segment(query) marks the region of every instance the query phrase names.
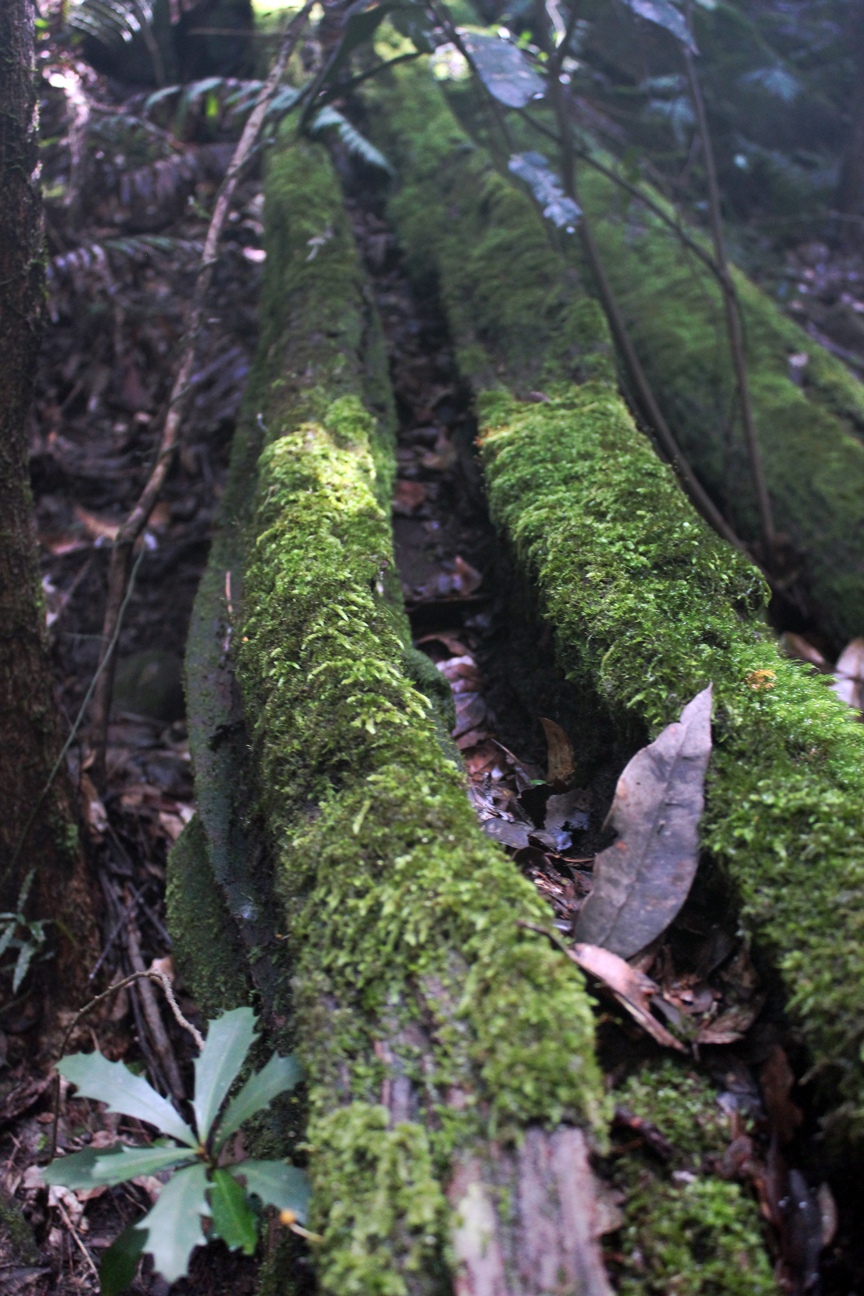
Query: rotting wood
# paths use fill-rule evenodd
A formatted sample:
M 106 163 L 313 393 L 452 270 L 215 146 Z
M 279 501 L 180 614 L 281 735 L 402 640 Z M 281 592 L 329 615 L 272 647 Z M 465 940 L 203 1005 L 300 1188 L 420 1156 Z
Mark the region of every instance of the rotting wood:
M 581 975 L 543 941 L 516 926 L 515 917 L 540 918 L 544 908 L 532 887 L 479 831 L 449 746 L 439 741 L 434 706 L 412 683 L 415 663 L 394 576 L 389 510 L 393 471 L 391 402 L 379 330 L 336 183 L 322 148 L 283 141 L 273 159 L 267 188 L 268 284 L 262 343 L 234 451 L 221 528 L 197 605 L 186 668 L 204 844 L 227 907 L 252 951 L 249 929 L 275 919 L 274 890 L 281 897 L 279 932 L 258 956 L 276 975 L 267 1017 L 296 1037 L 310 1083 L 309 1167 L 314 1189 L 312 1226 L 325 1237 L 317 1258 L 320 1290 L 337 1294 L 388 1282 L 395 1292 L 432 1293 L 448 1286 L 450 1242 L 464 1236 L 457 1175 L 467 1173 L 493 1214 L 501 1261 L 494 1287 L 487 1284 L 484 1256 L 467 1241 L 458 1257 L 456 1281 L 488 1296 L 561 1290 L 534 1233 L 556 1239 L 553 1251 L 582 1296 L 606 1296 L 609 1290 L 588 1206 L 594 1191 L 586 1148 L 604 1136 L 606 1108 L 592 1051 L 592 1018 Z M 171 860 L 172 926 L 180 965 L 205 982 L 193 916 L 176 901 L 182 891 L 183 837 Z M 232 631 L 224 598 L 226 566 L 232 572 Z M 570 1215 L 580 1202 L 587 1206 L 575 1230 Z

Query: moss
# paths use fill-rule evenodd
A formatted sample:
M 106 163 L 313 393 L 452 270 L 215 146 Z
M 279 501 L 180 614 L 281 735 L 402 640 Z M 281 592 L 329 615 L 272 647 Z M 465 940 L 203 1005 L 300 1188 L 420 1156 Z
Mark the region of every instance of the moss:
M 559 662 L 573 684 L 598 690 L 620 727 L 639 717 L 655 732 L 677 716 L 683 703 L 713 680 L 715 747 L 708 778 L 702 841 L 729 870 L 743 901 L 743 920 L 771 952 L 787 987 L 789 1011 L 805 1038 L 819 1074 L 859 1127 L 864 1113 L 861 1043 L 864 1036 L 862 918 L 864 894 L 864 732 L 848 710 L 808 668 L 784 658 L 760 622 L 741 615 L 766 596 L 754 568 L 732 552 L 695 516 L 667 467 L 659 463 L 614 396 L 602 387 L 588 385 L 546 405 L 504 405 L 496 396 L 483 444 L 492 513 L 537 583 L 546 615 L 555 627 Z
M 168 918 L 179 972 L 190 989 L 205 1020 L 210 1021 L 223 1012 L 248 1002 L 250 990 L 246 958 L 223 896 L 213 884 L 213 875 L 208 856 L 206 837 L 200 818 L 196 816 L 186 827 L 168 856 L 166 897 Z
M 735 274 L 743 314 L 753 410 L 777 530 L 790 538 L 797 551 L 814 618 L 839 647 L 864 630 L 864 419 L 864 386 L 740 273 Z M 721 293 L 711 273 L 652 215 L 595 172 L 586 169 L 579 186 L 609 278 L 627 319 L 635 345 L 684 452 L 743 538 L 754 541 L 760 535 L 757 509 L 740 421 L 736 416 L 735 385 L 726 336 Z M 792 380 L 788 356 L 805 351 L 810 358 L 800 387 Z
M 426 1131 L 414 1122 L 391 1125 L 387 1107 L 354 1101 L 349 1107 L 336 1108 L 317 1123 L 314 1136 L 319 1146 L 317 1213 L 335 1243 L 321 1268 L 321 1280 L 326 1290 L 335 1290 L 355 1296 L 400 1296 L 406 1285 L 393 1264 L 395 1248 L 398 1266 L 410 1275 L 424 1269 L 438 1275 L 441 1292 L 448 1290 L 442 1248 L 449 1213 L 435 1171 Z M 352 1184 L 352 1192 L 345 1193 L 345 1184 Z
M 676 1150 L 672 1159 L 662 1169 L 655 1157 L 630 1148 L 614 1162 L 613 1179 L 627 1195 L 626 1220 L 615 1246 L 619 1265 L 618 1290 L 625 1296 L 770 1296 L 778 1291 L 765 1251 L 757 1204 L 740 1186 L 714 1177 L 712 1169 L 730 1141 L 729 1121 L 716 1102 L 716 1093 L 704 1079 L 670 1062 L 645 1067 L 614 1093 L 618 1103 L 656 1126 Z
M 601 308 L 585 290 L 579 270 L 565 264 L 537 217 L 529 199 L 498 174 L 485 152 L 476 148 L 455 119 L 424 66 L 423 74 L 398 70 L 369 89 L 364 98 L 375 137 L 399 169 L 399 189 L 389 207 L 401 233 L 411 271 L 416 277 L 437 278 L 450 321 L 460 373 L 482 387 L 501 385 L 526 393 L 555 381 L 600 378 L 615 381 L 612 346 Z
M 187 662 L 191 714 L 209 716 L 192 737 L 197 783 L 210 808 L 202 815 L 212 865 L 232 874 L 243 860 L 223 855 L 220 804 L 238 798 L 231 770 L 213 761 L 232 725 L 243 730 L 254 798 L 233 811 L 242 824 L 262 822 L 281 915 L 293 977 L 294 1025 L 310 1084 L 309 1162 L 316 1224 L 325 1238 L 317 1257 L 324 1291 L 433 1292 L 441 1285 L 448 1223 L 442 1189 L 455 1148 L 489 1136 L 515 1137 L 527 1121 L 577 1121 L 603 1139 L 606 1107 L 593 1050 L 593 1021 L 581 974 L 517 921 L 546 918 L 545 906 L 504 855 L 481 832 L 465 795 L 464 775 L 441 738 L 441 715 L 410 651 L 404 609 L 394 599 L 390 498 L 393 473 L 392 400 L 382 379 L 380 335 L 326 153 L 283 138 L 270 164 L 266 190 L 268 275 L 263 337 L 232 462 L 221 527 L 197 610 L 195 650 Z M 243 711 L 227 701 L 225 569 L 231 569 L 234 607 L 230 657 L 242 689 Z M 404 1120 L 388 1123 L 381 1098 L 390 1080 L 408 1083 L 413 1096 Z
M 859 989 L 864 971 L 864 853 L 864 731 L 818 676 L 781 656 L 762 618 L 767 591 L 755 568 L 708 530 L 636 427 L 619 397 L 602 382 L 548 389 L 549 403 L 521 404 L 497 384 L 483 392 L 484 370 L 471 375 L 484 434 L 483 452 L 492 517 L 511 542 L 524 578 L 536 588 L 541 613 L 555 628 L 557 658 L 592 724 L 598 696 L 622 741 L 638 742 L 678 716 L 682 705 L 713 680 L 715 749 L 709 772 L 702 841 L 728 871 L 743 905 L 742 919 L 770 954 L 786 985 L 789 1014 L 808 1045 L 825 1102 L 864 1131 L 864 1012 Z M 473 285 L 429 235 L 420 254 L 411 245 L 418 227 L 406 209 L 410 201 L 425 203 L 420 222 L 444 224 L 444 199 L 436 206 L 427 177 L 429 145 L 411 152 L 418 103 L 440 145 L 435 163 L 445 195 L 451 174 L 463 178 L 465 219 L 451 219 L 446 244 L 471 246 L 476 192 L 471 176 L 485 173 L 481 151 L 474 150 L 471 174 L 463 168 L 464 136 L 447 122 L 447 107 L 431 108 L 425 74 L 408 68 L 381 93 L 388 110 L 392 154 L 402 163 L 401 193 L 392 203 L 410 258 L 423 255 L 437 273 L 456 337 L 475 300 Z M 818 408 L 783 376 L 786 342 L 778 359 L 777 336 L 801 349 L 803 336 L 742 280 L 752 346 L 765 361 L 755 378 L 800 404 L 800 426 L 812 421 L 822 445 L 798 443 L 796 469 L 818 483 L 847 466 L 854 496 L 858 447 L 822 405 Z M 639 256 L 627 251 L 631 290 L 656 293 L 642 317 L 645 333 L 678 359 L 685 393 L 698 384 L 707 315 L 695 324 L 664 280 L 669 302 L 660 301 L 660 276 L 651 258 L 676 262 L 680 281 L 692 272 L 659 238 L 634 238 Z M 857 387 L 806 339 L 826 399 L 852 419 Z M 513 299 L 511 327 L 534 339 L 534 319 L 522 300 Z M 493 234 L 508 220 L 511 236 L 521 220 L 505 205 L 495 210 Z M 491 358 L 508 368 L 507 333 Z M 476 292 L 476 312 L 483 317 L 485 297 Z M 624 222 L 606 237 L 624 240 Z M 817 508 L 807 525 L 822 526 Z

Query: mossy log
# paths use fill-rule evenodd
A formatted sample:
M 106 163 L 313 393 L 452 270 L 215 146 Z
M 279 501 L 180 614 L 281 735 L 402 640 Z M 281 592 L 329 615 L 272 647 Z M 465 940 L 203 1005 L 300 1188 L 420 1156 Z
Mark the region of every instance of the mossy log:
M 517 401 L 513 391 L 525 395 L 524 338 L 544 340 L 536 319 L 536 267 L 526 284 L 518 260 L 495 262 L 488 249 L 516 246 L 533 217 L 528 199 L 503 198 L 503 181 L 481 149 L 472 147 L 435 85 L 420 68 L 398 72 L 367 96 L 376 137 L 399 167 L 400 187 L 390 206 L 415 271 L 437 278 L 464 369 L 476 392 L 490 508 L 554 631 L 558 662 L 592 724 L 598 707 L 621 734 L 655 733 L 710 681 L 714 683 L 714 747 L 701 832 L 706 855 L 726 870 L 742 903 L 741 919 L 783 978 L 788 1019 L 810 1052 L 812 1080 L 837 1129 L 859 1137 L 864 1129 L 864 1003 L 860 989 L 864 972 L 864 728 L 809 668 L 784 658 L 763 616 L 767 590 L 754 566 L 710 531 L 689 505 L 669 466 L 661 463 L 612 386 L 596 379 L 577 387 L 580 366 L 566 361 L 548 366 L 545 402 Z M 484 264 L 499 294 L 508 294 L 508 330 L 499 333 L 489 284 L 479 282 Z M 544 286 L 562 283 L 563 263 L 551 247 L 542 271 Z M 598 328 L 592 354 L 602 353 L 606 330 Z M 593 739 L 588 731 L 572 735 L 576 747 Z M 812 454 L 801 470 L 814 477 Z
M 864 631 L 864 386 L 839 361 L 787 316 L 740 271 L 733 274 L 742 316 L 754 418 L 777 530 L 791 542 L 790 563 L 803 612 L 839 649 Z M 655 214 L 605 177 L 586 166 L 579 187 L 609 279 L 626 318 L 635 347 L 684 454 L 740 536 L 750 543 L 760 538 L 756 498 L 740 421 L 720 288 L 714 275 Z
M 480 831 L 432 703 L 419 688 L 404 613 L 393 591 L 394 568 L 389 513 L 394 464 L 391 405 L 378 326 L 327 152 L 283 136 L 270 164 L 266 187 L 267 281 L 261 345 L 235 446 L 220 529 L 198 599 L 187 661 L 187 689 L 201 821 L 171 856 L 171 916 L 181 966 L 206 995 L 221 974 L 226 994 L 236 992 L 235 956 L 245 948 L 246 976 L 264 1003 L 268 1024 L 301 1051 L 309 1086 L 308 1155 L 320 1290 L 336 1294 L 466 1292 L 607 1294 L 598 1244 L 587 1149 L 605 1136 L 606 1101 L 593 1051 L 593 1019 L 580 972 L 518 921 L 543 921 L 547 911 L 531 885 Z M 208 866 L 225 905 L 208 905 L 206 931 L 196 927 L 196 891 Z M 220 912 L 225 926 L 227 969 L 214 968 Z M 232 922 L 242 941 L 227 941 Z

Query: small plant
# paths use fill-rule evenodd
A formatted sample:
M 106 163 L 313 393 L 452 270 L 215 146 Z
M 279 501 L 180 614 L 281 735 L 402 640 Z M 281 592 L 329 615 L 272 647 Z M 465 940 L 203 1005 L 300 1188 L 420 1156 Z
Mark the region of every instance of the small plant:
M 201 1054 L 195 1061 L 194 1125 L 190 1127 L 169 1102 L 121 1062 L 111 1062 L 98 1052 L 65 1056 L 56 1067 L 61 1076 L 76 1086 L 81 1096 L 105 1102 L 108 1110 L 143 1120 L 166 1136 L 147 1146 L 122 1146 L 109 1150 L 91 1148 L 53 1161 L 44 1171 L 44 1182 L 76 1190 L 115 1185 L 139 1176 L 176 1168 L 149 1214 L 125 1230 L 105 1253 L 100 1276 L 102 1296 L 114 1296 L 131 1285 L 142 1253 L 152 1254 L 155 1268 L 169 1283 L 186 1274 L 191 1250 L 215 1237 L 251 1256 L 257 1245 L 259 1216 L 250 1199 L 277 1208 L 284 1223 L 302 1233 L 310 1193 L 306 1173 L 282 1160 L 247 1160 L 220 1166 L 220 1152 L 245 1121 L 268 1106 L 277 1095 L 295 1087 L 302 1075 L 294 1055 L 283 1058 L 275 1054 L 261 1071 L 250 1077 L 226 1106 L 225 1101 L 253 1041 L 256 1018 L 251 1008 L 229 1010 L 210 1025 Z M 201 1216 L 211 1217 L 207 1238 L 202 1231 Z
M 24 915 L 24 910 L 34 876 L 33 869 L 27 875 L 22 885 L 17 902 L 16 911 L 0 913 L 0 958 L 9 950 L 19 950 L 15 962 L 4 966 L 5 971 L 12 971 L 12 993 L 17 993 L 35 956 L 39 954 L 46 941 L 45 928 L 48 920 L 30 921 Z

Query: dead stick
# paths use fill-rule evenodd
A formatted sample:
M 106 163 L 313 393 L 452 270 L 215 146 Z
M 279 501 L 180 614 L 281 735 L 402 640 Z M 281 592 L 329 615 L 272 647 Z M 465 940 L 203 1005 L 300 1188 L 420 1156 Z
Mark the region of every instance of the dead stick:
M 764 474 L 761 452 L 756 434 L 751 401 L 739 303 L 726 255 L 723 235 L 720 199 L 712 146 L 702 94 L 690 49 L 684 44 L 683 54 L 704 157 L 708 194 L 710 223 L 715 260 L 718 266 L 731 352 L 738 390 L 739 406 L 759 513 L 764 550 L 763 560 L 770 570 L 774 564 L 775 533 L 770 499 Z
M 308 0 L 304 7 L 289 24 L 265 85 L 246 124 L 218 193 L 206 238 L 188 316 L 181 362 L 174 381 L 155 463 L 138 501 L 117 533 L 112 550 L 108 581 L 108 591 L 102 633 L 102 660 L 114 635 L 126 585 L 130 559 L 134 545 L 144 530 L 161 491 L 172 460 L 189 395 L 205 303 L 217 257 L 218 245 L 242 169 L 251 153 L 289 59 L 304 28 L 314 0 Z M 100 677 L 94 700 L 93 723 L 95 746 L 93 777 L 98 789 L 104 790 L 107 734 L 115 671 L 115 657 L 111 658 Z
M 176 1100 L 182 1101 L 184 1094 L 183 1086 L 175 1056 L 163 1024 L 154 993 L 149 981 L 145 979 L 138 986 L 143 1008 L 152 1042 L 173 1094 Z M 131 965 L 136 972 L 143 973 L 147 970 L 140 949 L 137 929 L 131 915 L 125 934 L 127 948 Z

